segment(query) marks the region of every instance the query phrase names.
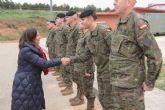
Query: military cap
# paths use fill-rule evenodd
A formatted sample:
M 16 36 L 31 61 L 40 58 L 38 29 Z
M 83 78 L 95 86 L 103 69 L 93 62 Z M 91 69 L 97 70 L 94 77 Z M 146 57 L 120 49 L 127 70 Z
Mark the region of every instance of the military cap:
M 94 10 L 88 9 L 90 10 L 86 10 L 84 11 L 80 14 L 80 18 L 82 18 L 90 16 L 96 16 L 96 14 Z
M 51 20 L 47 22 L 54 23 L 56 22 L 52 20 Z
M 65 18 L 65 14 L 63 13 L 58 13 L 56 17 L 57 18 Z
M 67 12 L 66 15 L 67 16 L 72 16 L 77 13 L 76 12 L 76 11 L 71 10 Z

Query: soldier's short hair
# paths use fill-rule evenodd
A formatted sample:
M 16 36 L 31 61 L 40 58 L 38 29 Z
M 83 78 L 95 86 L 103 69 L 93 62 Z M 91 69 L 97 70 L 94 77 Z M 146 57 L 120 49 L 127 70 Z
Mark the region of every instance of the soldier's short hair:
M 76 11 L 72 10 L 71 10 L 67 12 L 66 15 L 67 16 L 72 16 L 76 14 Z
M 94 10 L 88 9 L 90 10 L 84 10 L 82 13 L 81 11 L 80 18 L 89 17 L 87 16 L 92 16 L 95 21 L 97 19 L 96 12 Z

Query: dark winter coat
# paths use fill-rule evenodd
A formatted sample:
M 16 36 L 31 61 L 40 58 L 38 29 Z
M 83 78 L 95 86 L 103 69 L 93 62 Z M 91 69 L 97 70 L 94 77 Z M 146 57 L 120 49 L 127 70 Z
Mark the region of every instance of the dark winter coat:
M 12 99 L 11 110 L 40 110 L 45 109 L 45 103 L 43 90 L 42 85 L 41 73 L 43 68 L 54 67 L 52 66 L 60 65 L 61 63 L 60 59 L 54 59 L 47 61 L 42 58 L 41 59 L 41 54 L 40 54 L 38 49 L 34 46 L 34 44 L 29 43 L 25 43 L 23 48 L 21 48 L 18 57 L 18 66 L 13 83 L 12 94 Z

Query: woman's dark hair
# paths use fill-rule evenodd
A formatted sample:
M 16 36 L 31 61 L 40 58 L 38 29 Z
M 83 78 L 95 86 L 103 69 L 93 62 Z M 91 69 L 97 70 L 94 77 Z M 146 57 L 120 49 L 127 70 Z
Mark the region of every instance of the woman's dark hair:
M 29 43 L 33 43 L 33 40 L 36 38 L 37 34 L 37 30 L 34 28 L 29 28 L 25 30 L 22 34 L 19 40 L 19 48 L 21 49 L 24 45 L 25 42 Z

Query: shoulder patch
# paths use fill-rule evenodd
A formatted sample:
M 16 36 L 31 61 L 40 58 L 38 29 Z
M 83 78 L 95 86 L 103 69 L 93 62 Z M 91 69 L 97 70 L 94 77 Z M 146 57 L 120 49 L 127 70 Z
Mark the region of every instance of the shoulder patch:
M 147 21 L 143 19 L 138 19 L 137 24 L 138 28 L 141 30 L 145 29 L 149 27 L 149 25 Z
M 111 30 L 107 28 L 106 30 L 107 32 L 111 32 Z
M 107 31 L 109 32 L 113 30 L 112 29 L 111 27 L 107 27 Z
M 146 24 L 143 25 L 139 27 L 140 30 L 144 29 L 148 27 Z

